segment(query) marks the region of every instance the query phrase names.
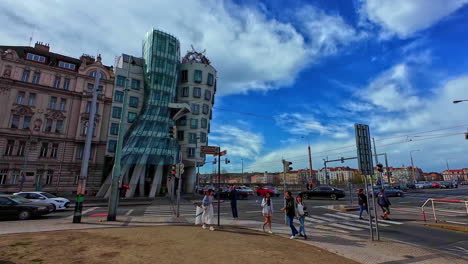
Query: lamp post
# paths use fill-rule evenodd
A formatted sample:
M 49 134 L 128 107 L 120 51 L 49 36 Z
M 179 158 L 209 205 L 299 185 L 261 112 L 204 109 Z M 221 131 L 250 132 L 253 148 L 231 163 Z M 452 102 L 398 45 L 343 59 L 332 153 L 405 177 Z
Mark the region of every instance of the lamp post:
M 313 178 L 313 172 L 312 165 L 311 152 L 310 141 L 308 136 L 302 136 L 303 139 L 306 139 L 307 137 L 308 149 L 308 153 L 309 169 L 309 175 L 310 179 L 314 182 L 315 185 L 315 180 Z
M 412 153 L 417 151 L 421 151 L 419 149 L 418 150 L 414 150 L 410 151 L 410 158 L 412 169 L 412 177 L 413 183 L 416 182 L 415 177 L 414 165 Z

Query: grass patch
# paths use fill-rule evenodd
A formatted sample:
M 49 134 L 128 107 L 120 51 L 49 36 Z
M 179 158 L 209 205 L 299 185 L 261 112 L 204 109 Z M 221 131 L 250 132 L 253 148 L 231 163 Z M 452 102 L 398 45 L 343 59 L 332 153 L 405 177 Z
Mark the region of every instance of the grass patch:
M 11 247 L 22 246 L 27 246 L 32 244 L 32 242 L 17 242 L 15 243 L 10 245 Z

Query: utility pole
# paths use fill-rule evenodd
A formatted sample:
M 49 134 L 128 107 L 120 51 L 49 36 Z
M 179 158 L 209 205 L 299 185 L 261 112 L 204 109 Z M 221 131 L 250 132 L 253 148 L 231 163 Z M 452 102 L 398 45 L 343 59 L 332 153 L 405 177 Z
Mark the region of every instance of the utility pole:
M 391 179 L 389 169 L 387 155 L 387 153 L 384 153 L 385 163 L 387 178 L 389 184 L 391 183 Z
M 324 160 L 325 176 L 326 185 L 329 185 L 330 183 L 329 175 L 328 173 L 327 166 L 328 156 L 327 159 L 322 159 Z
M 415 175 L 414 164 L 413 160 L 412 153 L 416 151 L 420 151 L 418 150 L 414 150 L 410 151 L 410 158 L 412 170 L 412 179 L 414 184 L 416 181 Z
M 283 166 L 283 186 L 284 184 L 283 189 L 284 187 L 283 192 L 284 194 L 286 191 L 286 172 L 288 168 L 289 165 L 286 165 L 286 161 L 284 159 L 282 160 Z M 286 210 L 285 212 L 285 217 L 284 215 L 285 223 L 286 225 L 287 223 L 287 219 Z M 284 206 L 282 207 L 286 208 L 286 199 L 284 199 Z
M 73 223 L 81 223 L 82 210 L 86 188 L 86 182 L 88 175 L 88 171 L 89 161 L 91 149 L 92 140 L 94 129 L 94 124 L 96 111 L 96 107 L 98 95 L 98 91 L 101 73 L 100 68 L 97 68 L 96 73 L 91 106 L 88 122 L 88 127 L 86 135 L 86 139 L 84 148 L 83 152 L 82 163 L 78 185 L 77 192 L 76 201 L 73 219 Z
M 448 170 L 450 170 L 448 160 L 446 160 L 447 171 Z
M 372 198 L 373 206 L 375 217 L 375 224 L 376 228 L 377 240 L 380 240 L 380 236 L 378 224 L 377 210 L 375 201 L 377 197 L 374 189 L 374 183 L 372 177 L 371 178 L 372 194 Z M 374 152 L 375 156 L 375 161 L 377 165 L 378 163 L 378 157 L 376 149 L 375 140 L 374 136 L 372 139 L 373 141 Z M 383 190 L 383 183 L 381 179 L 381 187 Z M 372 169 L 373 171 L 373 168 Z
M 243 159 L 241 159 L 242 168 L 241 171 L 241 183 L 244 184 L 244 172 L 243 163 Z
M 220 201 L 221 191 L 220 187 L 221 165 L 221 148 L 222 147 L 218 146 L 218 201 L 217 208 L 218 206 L 217 219 L 218 217 L 217 222 L 218 228 L 220 225 Z
M 122 113 L 120 119 L 117 143 L 114 159 L 114 164 L 112 172 L 111 190 L 108 203 L 108 210 L 107 221 L 116 221 L 117 211 L 118 206 L 119 202 L 119 189 L 121 174 L 121 156 L 123 144 L 123 140 L 126 124 L 125 120 L 127 109 L 127 98 L 129 90 L 130 74 L 130 69 L 133 58 L 134 57 L 130 56 L 127 72 L 127 77 L 125 81 L 125 85 L 123 99 Z

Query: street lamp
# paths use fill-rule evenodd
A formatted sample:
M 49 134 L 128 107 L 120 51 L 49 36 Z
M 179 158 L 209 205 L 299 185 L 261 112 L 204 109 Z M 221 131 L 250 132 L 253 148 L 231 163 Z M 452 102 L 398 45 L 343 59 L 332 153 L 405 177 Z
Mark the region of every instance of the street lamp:
M 468 101 L 468 100 L 454 100 L 453 103 L 456 104 L 462 102 Z
M 410 157 L 412 169 L 412 178 L 415 183 L 415 178 L 414 165 L 412 153 L 415 152 L 420 151 L 419 149 L 417 150 L 411 150 L 410 153 Z
M 308 151 L 309 167 L 309 176 L 312 181 L 313 179 L 312 180 L 313 176 L 312 165 L 311 152 L 310 141 L 308 136 L 303 136 L 300 138 L 307 139 L 308 147 Z

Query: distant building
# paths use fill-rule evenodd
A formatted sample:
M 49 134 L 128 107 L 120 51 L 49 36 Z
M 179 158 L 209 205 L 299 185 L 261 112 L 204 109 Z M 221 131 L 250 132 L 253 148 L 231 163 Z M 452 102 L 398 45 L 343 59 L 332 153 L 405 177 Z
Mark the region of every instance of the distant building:
M 444 181 L 468 181 L 468 168 L 462 168 L 464 169 L 460 169 L 446 170 L 442 172 Z
M 411 182 L 424 180 L 422 176 L 423 171 L 419 168 L 405 167 L 401 167 L 403 168 L 390 168 L 391 175 L 393 183 L 409 183 Z
M 427 173 L 422 173 L 422 177 L 426 180 L 424 181 L 442 181 L 443 179 L 443 175 L 440 173 L 434 172 L 431 172 Z

